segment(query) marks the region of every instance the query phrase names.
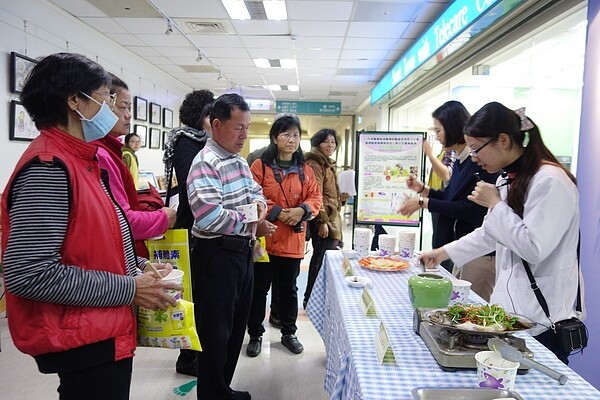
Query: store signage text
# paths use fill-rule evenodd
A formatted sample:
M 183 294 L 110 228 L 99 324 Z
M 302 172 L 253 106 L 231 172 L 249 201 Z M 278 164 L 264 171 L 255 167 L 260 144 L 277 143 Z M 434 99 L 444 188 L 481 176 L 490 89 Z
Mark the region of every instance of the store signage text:
M 371 91 L 371 103 L 374 104 L 417 68 L 439 51 L 447 44 L 468 28 L 471 24 L 492 6 L 501 0 L 456 0 L 446 10 L 427 30 Z

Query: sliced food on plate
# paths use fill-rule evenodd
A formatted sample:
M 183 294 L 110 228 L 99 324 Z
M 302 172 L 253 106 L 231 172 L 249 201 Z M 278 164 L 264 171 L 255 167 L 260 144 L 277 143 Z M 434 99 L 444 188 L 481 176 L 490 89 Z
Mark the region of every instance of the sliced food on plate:
M 490 332 L 507 332 L 525 330 L 536 324 L 521 316 L 509 314 L 504 308 L 496 304 L 484 305 L 468 305 L 456 304 L 458 305 L 449 306 L 447 310 L 440 310 L 429 315 L 430 322 L 467 331 Z
M 409 262 L 405 260 L 401 259 L 396 259 L 388 257 L 367 257 L 359 259 L 358 263 L 362 266 L 369 269 L 387 271 L 395 271 L 404 269 L 409 267 Z

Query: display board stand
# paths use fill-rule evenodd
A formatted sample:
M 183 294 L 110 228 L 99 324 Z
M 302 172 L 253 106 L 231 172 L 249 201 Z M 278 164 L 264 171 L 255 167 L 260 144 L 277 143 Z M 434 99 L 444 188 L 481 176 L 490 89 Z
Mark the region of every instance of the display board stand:
M 355 180 L 357 193 L 355 198 L 353 210 L 353 232 L 356 225 L 375 225 L 419 228 L 419 248 L 422 248 L 422 209 L 408 216 L 401 215 L 399 211 L 405 200 L 405 195 L 410 197 L 418 195 L 406 186 L 406 181 L 410 174 L 417 176 L 420 180 L 424 180 L 425 161 L 423 149 L 423 142 L 426 136 L 426 132 L 384 132 L 362 131 L 356 134 Z

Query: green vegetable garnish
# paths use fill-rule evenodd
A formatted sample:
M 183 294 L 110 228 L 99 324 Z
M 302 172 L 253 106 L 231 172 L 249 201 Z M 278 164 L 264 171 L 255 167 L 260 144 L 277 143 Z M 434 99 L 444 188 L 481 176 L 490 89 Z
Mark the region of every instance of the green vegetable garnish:
M 459 324 L 467 322 L 483 326 L 489 326 L 495 324 L 502 326 L 506 330 L 512 330 L 519 321 L 517 317 L 510 317 L 502 307 L 496 304 L 486 305 L 458 305 L 449 306 L 447 314 L 453 324 Z

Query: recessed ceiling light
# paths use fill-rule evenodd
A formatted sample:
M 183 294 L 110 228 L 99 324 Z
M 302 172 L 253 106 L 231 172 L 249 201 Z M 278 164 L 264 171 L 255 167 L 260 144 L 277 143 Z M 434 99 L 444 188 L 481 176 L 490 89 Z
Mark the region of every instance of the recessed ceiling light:
M 285 2 L 281 0 L 264 0 L 263 4 L 268 20 L 287 20 L 287 13 L 286 9 Z
M 226 9 L 231 19 L 244 20 L 251 19 L 249 12 L 243 0 L 221 0 Z
M 280 85 L 273 84 L 271 85 L 267 85 L 267 88 L 271 90 L 272 91 L 281 91 L 282 89 Z
M 296 60 L 294 59 L 282 59 L 280 60 L 281 68 L 290 69 L 296 68 Z
M 269 60 L 264 58 L 261 58 L 257 59 L 253 59 L 254 63 L 255 63 L 256 67 L 261 68 L 270 68 L 271 66 Z
M 288 91 L 298 92 L 299 90 L 299 86 L 297 85 L 287 85 Z

